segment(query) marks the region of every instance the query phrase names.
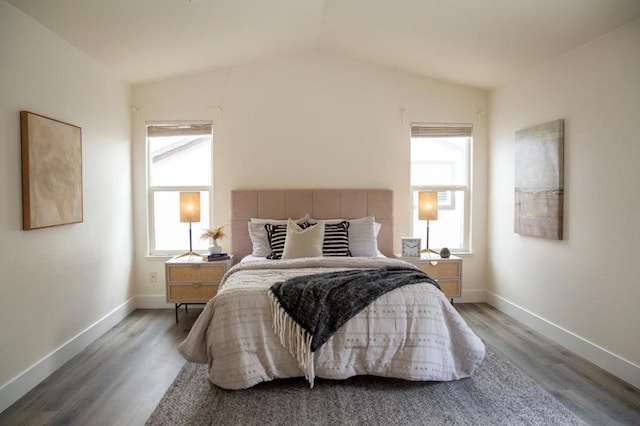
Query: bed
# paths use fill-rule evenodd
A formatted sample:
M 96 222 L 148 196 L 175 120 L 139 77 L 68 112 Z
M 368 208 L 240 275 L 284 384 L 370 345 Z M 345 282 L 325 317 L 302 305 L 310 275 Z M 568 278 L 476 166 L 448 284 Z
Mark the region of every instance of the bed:
M 393 191 L 381 189 L 235 190 L 231 192 L 231 250 L 237 263 L 225 275 L 216 296 L 209 301 L 178 350 L 187 361 L 208 364 L 208 378 L 213 384 L 226 389 L 242 389 L 275 379 L 306 376 L 312 387 L 315 378 L 344 379 L 357 375 L 373 375 L 417 381 L 448 381 L 469 377 L 481 363 L 485 354 L 485 347 L 438 288 L 426 279 L 414 279 L 413 283 L 388 289 L 340 326 L 319 346 L 309 351 L 309 342 L 282 325 L 274 289 L 284 283 L 304 281 L 311 277 L 352 275 L 359 278 L 364 273 L 387 271 L 413 274 L 418 268 L 393 257 Z M 259 247 L 256 230 L 265 228 L 271 244 L 284 225 L 289 236 L 297 232 L 305 238 L 314 238 L 316 252 L 318 238 L 323 238 L 321 255 L 296 256 L 292 238 L 287 241 L 287 247 L 271 260 L 264 255 L 271 247 Z M 331 228 L 341 237 L 342 226 L 350 230 L 348 245 L 350 256 L 331 255 L 343 249 L 344 241 L 330 247 Z

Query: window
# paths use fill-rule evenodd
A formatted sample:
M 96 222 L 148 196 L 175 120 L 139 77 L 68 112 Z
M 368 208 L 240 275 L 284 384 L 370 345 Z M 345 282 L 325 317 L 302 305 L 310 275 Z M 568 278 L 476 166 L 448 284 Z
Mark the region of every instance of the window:
M 212 199 L 212 127 L 210 122 L 191 122 L 187 123 L 147 123 L 147 151 L 149 232 L 148 247 L 149 255 L 167 255 L 178 254 L 189 250 L 189 223 L 180 223 L 179 206 L 179 192 L 200 192 L 201 214 L 201 222 L 192 224 L 192 241 L 194 250 L 204 250 L 209 243 L 200 240 L 202 229 L 209 228 Z
M 418 192 L 423 191 L 438 191 L 438 219 L 429 222 L 429 248 L 447 247 L 452 251 L 470 251 L 470 158 L 472 135 L 472 124 L 435 124 L 411 123 L 411 180 L 412 202 L 412 235 L 423 240 L 422 246 L 426 248 L 426 222 L 418 220 Z

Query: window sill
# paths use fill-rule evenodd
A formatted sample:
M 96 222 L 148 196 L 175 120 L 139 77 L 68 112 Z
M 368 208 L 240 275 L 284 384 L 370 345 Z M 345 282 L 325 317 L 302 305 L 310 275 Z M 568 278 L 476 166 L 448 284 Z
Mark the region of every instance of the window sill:
M 474 252 L 470 251 L 465 251 L 453 252 L 452 250 L 451 254 L 460 257 L 466 257 L 473 256 L 474 254 Z
M 169 260 L 177 255 L 178 254 L 171 254 L 155 255 L 147 254 L 143 257 L 147 260 L 156 261 L 164 261 Z

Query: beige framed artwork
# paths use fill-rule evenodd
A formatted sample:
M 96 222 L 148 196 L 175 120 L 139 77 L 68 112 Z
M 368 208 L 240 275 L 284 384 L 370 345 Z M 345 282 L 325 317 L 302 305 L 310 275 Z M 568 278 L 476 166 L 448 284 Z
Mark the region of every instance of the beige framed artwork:
M 20 111 L 21 131 L 22 167 L 23 219 L 23 229 L 28 230 L 74 223 L 83 221 L 82 155 L 82 136 L 80 127 L 26 111 Z
M 564 120 L 560 119 L 515 131 L 515 212 L 514 231 L 518 234 L 557 240 L 563 240 L 564 156 Z

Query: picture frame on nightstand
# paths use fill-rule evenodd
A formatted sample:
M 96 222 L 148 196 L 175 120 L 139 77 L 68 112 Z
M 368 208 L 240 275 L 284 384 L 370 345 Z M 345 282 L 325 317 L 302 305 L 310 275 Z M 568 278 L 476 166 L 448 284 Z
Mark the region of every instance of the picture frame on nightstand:
M 402 238 L 401 253 L 402 257 L 416 258 L 420 258 L 421 248 L 421 238 L 416 238 L 410 237 L 412 238 Z

